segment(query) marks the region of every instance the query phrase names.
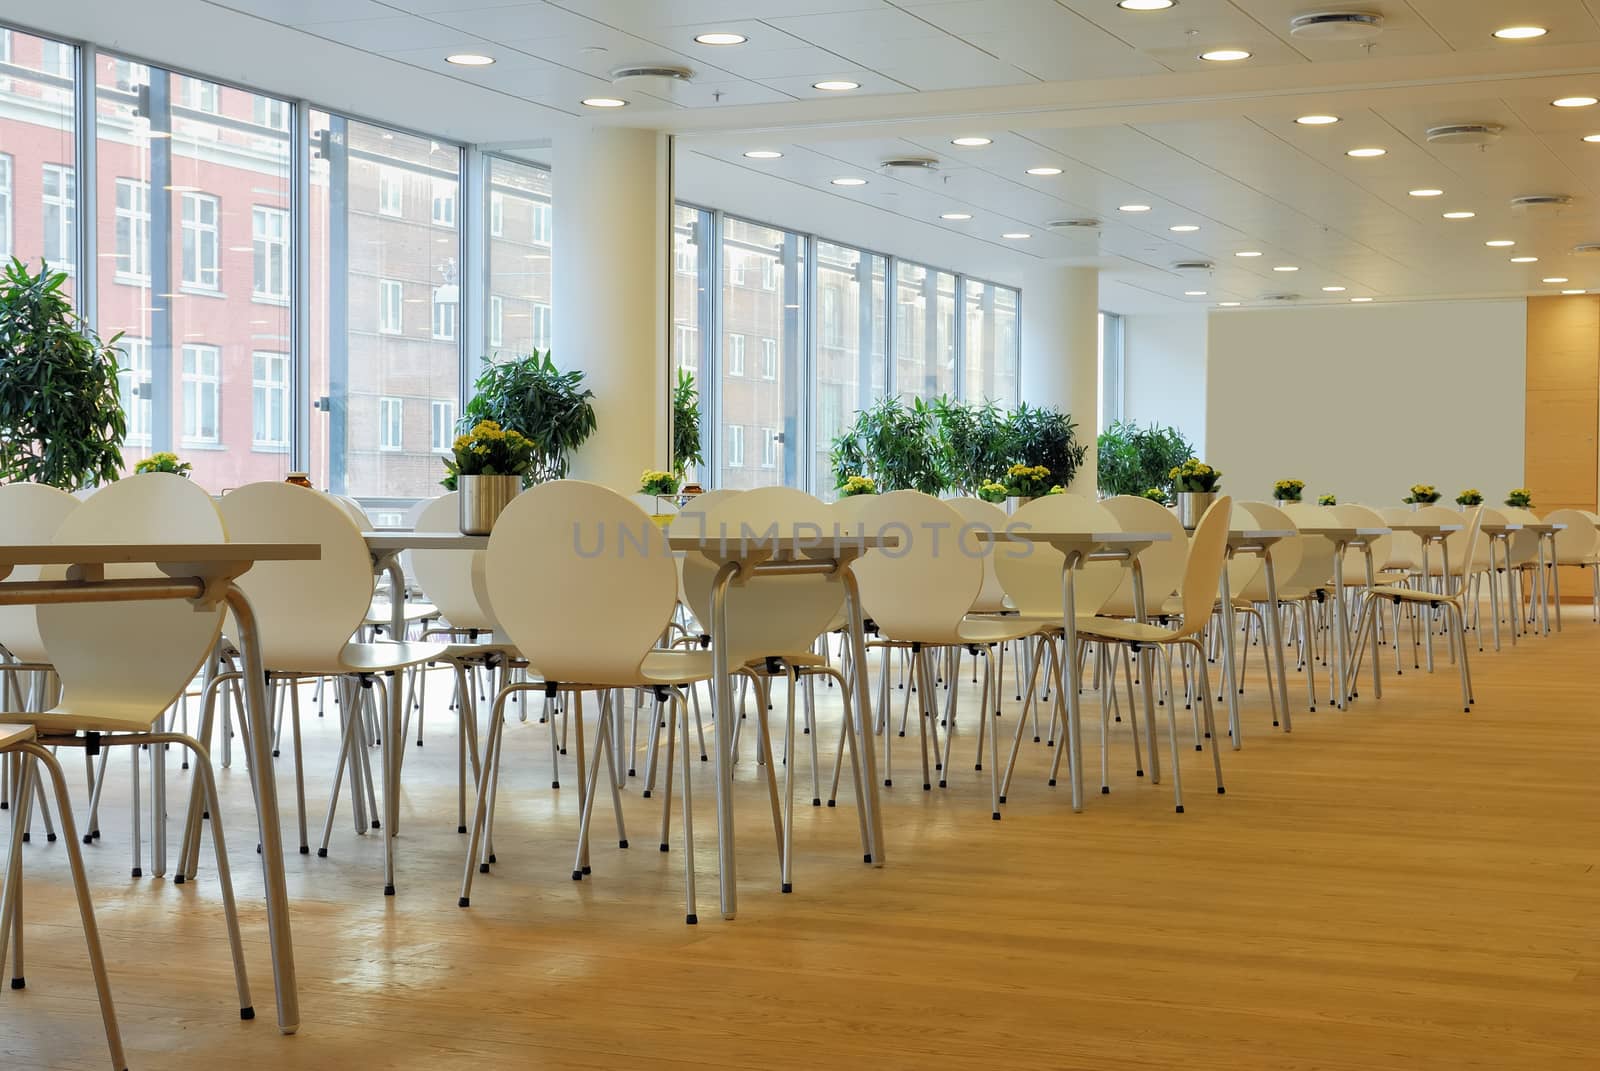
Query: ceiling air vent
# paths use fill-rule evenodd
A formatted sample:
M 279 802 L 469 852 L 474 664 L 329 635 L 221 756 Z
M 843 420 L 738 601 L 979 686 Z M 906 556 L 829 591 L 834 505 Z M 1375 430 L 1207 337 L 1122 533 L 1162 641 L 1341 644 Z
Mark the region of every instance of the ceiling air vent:
M 622 66 L 612 70 L 609 75 L 611 81 L 617 82 L 629 79 L 646 78 L 653 78 L 688 82 L 694 73 L 688 68 L 680 66 L 659 64 L 639 64 Z
M 1264 295 L 1261 301 L 1278 303 L 1300 301 L 1301 295 L 1297 293 L 1273 293 Z
M 1529 195 L 1516 197 L 1511 200 L 1511 207 L 1517 211 L 1525 212 L 1564 208 L 1572 203 L 1573 198 L 1567 195 L 1543 194 L 1541 195 Z
M 1093 218 L 1074 218 L 1072 219 L 1061 219 L 1048 222 L 1045 226 L 1054 230 L 1089 230 L 1101 228 L 1101 221 Z
M 900 157 L 883 160 L 880 168 L 891 170 L 918 171 L 933 171 L 938 169 L 939 163 L 937 159 L 929 157 Z
M 1172 267 L 1176 271 L 1212 271 L 1215 266 L 1213 262 L 1205 260 L 1186 260 L 1175 262 Z
M 1336 42 L 1370 40 L 1381 33 L 1384 20 L 1383 15 L 1369 12 L 1325 12 L 1301 15 L 1290 20 L 1290 31 L 1296 37 L 1307 40 Z
M 1584 243 L 1573 247 L 1572 253 L 1579 255 L 1600 255 L 1600 243 Z
M 1499 124 L 1489 123 L 1454 123 L 1429 128 L 1426 133 L 1427 141 L 1435 144 L 1486 146 L 1498 141 L 1503 128 Z

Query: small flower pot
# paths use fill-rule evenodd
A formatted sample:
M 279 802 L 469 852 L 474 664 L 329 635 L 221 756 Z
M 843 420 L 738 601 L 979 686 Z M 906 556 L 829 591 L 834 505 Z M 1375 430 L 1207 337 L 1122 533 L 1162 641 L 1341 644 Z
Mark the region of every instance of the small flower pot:
M 1178 492 L 1177 497 L 1180 523 L 1186 530 L 1197 528 L 1205 512 L 1217 500 L 1218 492 Z
M 514 475 L 463 475 L 458 478 L 459 529 L 465 535 L 489 535 L 497 518 L 521 490 L 522 477 Z

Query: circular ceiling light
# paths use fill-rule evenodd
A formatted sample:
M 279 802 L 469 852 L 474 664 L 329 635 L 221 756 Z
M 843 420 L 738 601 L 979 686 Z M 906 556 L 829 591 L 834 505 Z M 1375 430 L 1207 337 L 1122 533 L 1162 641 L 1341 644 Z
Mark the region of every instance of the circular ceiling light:
M 1475 218 L 1475 212 L 1469 211 L 1453 211 L 1443 213 L 1443 218 L 1449 220 L 1460 220 Z
M 1340 118 L 1336 116 L 1323 114 L 1311 114 L 1298 117 L 1295 121 L 1298 125 L 1317 126 L 1331 125 L 1339 122 Z
M 1184 292 L 1185 296 L 1194 297 L 1207 296 L 1208 291 L 1192 290 Z
M 962 221 L 969 220 L 973 218 L 970 213 L 962 212 L 948 212 L 941 214 L 940 218 L 945 220 L 954 221 Z
M 1206 61 L 1215 62 L 1233 62 L 1240 61 L 1250 58 L 1252 54 L 1248 50 L 1238 49 L 1218 49 L 1201 53 L 1199 58 Z
M 1506 239 L 1497 239 L 1495 240 L 1489 240 L 1485 242 L 1485 246 L 1497 248 L 1510 247 L 1515 245 L 1515 241 Z
M 1119 207 L 1119 211 L 1127 213 L 1139 213 L 1151 211 L 1151 206 L 1142 204 L 1126 204 Z
M 1275 266 L 1273 270 L 1276 272 L 1288 273 L 1289 272 L 1296 272 L 1300 270 L 1298 266 L 1286 265 L 1279 266 Z
M 1569 282 L 1568 277 L 1547 277 L 1542 280 L 1543 283 L 1550 284 L 1563 284 Z
M 993 142 L 989 137 L 973 136 L 964 136 L 952 139 L 951 144 L 960 147 L 980 147 L 989 145 Z
M 762 160 L 778 159 L 784 155 L 780 152 L 775 150 L 751 150 L 743 154 L 746 158 Z
M 1380 157 L 1386 155 L 1387 150 L 1379 147 L 1360 147 L 1346 151 L 1346 155 L 1350 157 L 1363 159 Z
M 1062 174 L 1062 169 L 1058 167 L 1035 167 L 1027 169 L 1026 174 L 1034 176 L 1055 176 Z
M 1006 232 L 1002 234 L 1002 238 L 1012 240 L 1025 240 L 1031 238 L 1031 234 L 1027 232 Z
M 1160 11 L 1172 8 L 1175 4 L 1175 0 L 1118 0 L 1118 7 L 1126 10 L 1142 12 Z
M 1523 40 L 1532 39 L 1544 36 L 1548 32 L 1544 27 L 1534 26 L 1511 26 L 1494 31 L 1492 36 L 1499 39 L 1508 40 Z
M 1171 226 L 1169 229 L 1172 233 L 1192 233 L 1200 230 L 1199 225 L 1185 224 Z
M 1428 198 L 1442 196 L 1444 191 L 1434 188 L 1422 188 L 1420 189 L 1414 189 L 1409 191 L 1409 196 L 1419 198 Z
M 1322 288 L 1322 291 L 1330 293 L 1335 293 L 1344 292 L 1347 288 L 1340 286 L 1326 286 Z
M 1592 106 L 1597 103 L 1597 98 L 1590 96 L 1572 96 L 1559 98 L 1551 102 L 1553 106 L 1561 108 L 1579 108 Z
M 855 187 L 867 185 L 867 180 L 859 177 L 842 177 L 831 180 L 832 185 L 844 187 Z
M 860 83 L 848 80 L 824 80 L 813 84 L 814 89 L 831 92 L 840 92 L 854 90 L 860 88 Z
M 618 108 L 626 106 L 627 102 L 618 98 L 598 97 L 584 98 L 581 103 L 586 106 L 594 108 Z
M 1241 251 L 1235 253 L 1235 257 L 1250 258 L 1259 257 L 1263 255 L 1260 251 Z
M 474 53 L 458 53 L 446 56 L 446 62 L 456 65 L 467 66 L 488 66 L 496 62 L 494 58 L 486 55 Z
M 734 32 L 707 32 L 695 36 L 694 41 L 700 44 L 712 46 L 731 46 L 745 43 L 748 39 L 745 35 Z
M 1368 297 L 1356 297 L 1350 299 L 1351 302 L 1356 303 L 1365 303 L 1372 302 L 1374 298 Z
M 1520 264 L 1537 262 L 1539 258 L 1535 256 L 1520 256 L 1510 258 L 1510 262 Z

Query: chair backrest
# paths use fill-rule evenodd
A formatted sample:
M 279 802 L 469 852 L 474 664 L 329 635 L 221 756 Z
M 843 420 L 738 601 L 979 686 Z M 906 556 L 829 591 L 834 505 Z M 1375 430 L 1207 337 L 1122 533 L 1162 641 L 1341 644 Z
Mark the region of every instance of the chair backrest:
M 1229 580 L 1229 592 L 1235 599 L 1243 597 L 1244 593 L 1253 586 L 1264 587 L 1264 560 L 1255 554 L 1240 554 L 1226 560 L 1226 568 Z M 1242 503 L 1235 501 L 1229 522 L 1232 529 L 1247 530 L 1256 527 L 1255 517 Z
M 1305 532 L 1306 528 L 1338 526 L 1339 521 L 1334 508 L 1305 503 L 1285 503 L 1280 510 L 1302 533 L 1302 555 L 1300 565 L 1291 578 L 1277 577 L 1281 588 L 1287 592 L 1301 593 L 1317 589 L 1332 581 L 1335 557 L 1335 545 L 1332 540 Z
M 1396 530 L 1392 532 L 1387 563 L 1375 561 L 1376 566 L 1392 570 L 1415 571 L 1421 567 L 1422 538 L 1414 532 Z M 1380 507 L 1377 512 L 1387 526 L 1413 520 L 1413 511 L 1405 506 Z
M 690 598 L 689 589 L 692 585 L 699 591 L 709 591 L 717 567 L 702 555 L 681 553 L 675 556 L 675 565 L 678 576 L 678 601 L 687 607 L 703 631 L 709 633 L 709 617 L 701 617 L 701 611 Z M 705 516 L 722 502 L 742 492 L 730 489 L 715 489 L 696 496 L 673 517 L 668 527 L 669 534 L 674 536 L 701 535 L 707 531 Z M 703 578 L 695 574 L 705 573 Z M 704 613 L 710 614 L 707 606 Z
M 458 629 L 495 630 L 495 625 L 489 609 L 486 572 L 486 551 L 438 550 L 411 550 L 410 565 L 406 572 L 451 626 Z M 414 531 L 452 533 L 459 531 L 459 492 L 451 492 L 429 501 L 413 520 Z
M 509 639 L 546 679 L 559 682 L 622 686 L 642 681 L 640 667 L 670 620 L 677 598 L 676 568 L 663 531 L 637 504 L 601 485 L 563 479 L 538 485 L 518 495 L 497 519 L 488 549 L 488 576 L 492 613 Z
M 1168 541 L 1155 543 L 1140 554 L 1147 615 L 1158 615 L 1168 600 L 1177 590 L 1183 576 L 1189 552 L 1189 536 L 1175 512 L 1156 502 L 1137 496 L 1117 496 L 1100 503 L 1117 521 L 1116 528 L 1127 531 L 1166 531 L 1170 537 Z M 1123 582 L 1101 609 L 1104 614 L 1117 616 L 1135 616 L 1131 577 L 1125 569 Z
M 730 586 L 727 593 L 727 635 L 712 640 L 727 647 L 730 665 L 737 666 L 756 658 L 807 654 L 816 638 L 836 620 L 844 603 L 845 587 L 837 578 L 821 575 L 758 576 L 747 582 Z M 715 501 L 704 515 L 706 535 L 734 541 L 747 538 L 754 544 L 767 537 L 803 536 L 831 542 L 833 519 L 828 506 L 807 493 L 789 487 L 767 487 L 747 491 Z M 719 566 L 703 555 L 689 551 L 684 564 L 684 586 L 689 605 L 704 627 L 710 629 L 712 589 Z
M 1510 537 L 1510 553 L 1513 566 L 1519 566 L 1536 561 L 1538 557 L 1540 537 L 1537 533 L 1523 530 L 1512 533 Z M 1504 516 L 1507 522 L 1524 525 L 1540 523 L 1540 518 L 1531 510 L 1515 507 L 1500 507 L 1498 511 Z
M 319 561 L 260 563 L 239 581 L 257 616 L 263 659 L 268 669 L 294 671 L 320 667 L 334 661 L 366 616 L 372 592 L 371 554 L 352 515 L 336 496 L 281 482 L 261 482 L 241 486 L 223 497 L 218 505 L 231 537 L 238 541 L 289 541 L 318 543 L 322 549 Z
M 92 714 L 111 727 L 146 730 L 184 690 L 210 652 L 220 633 L 223 608 L 202 612 L 187 600 L 37 606 L 38 633 L 63 686 L 58 710 Z M 170 473 L 145 473 L 106 485 L 65 515 L 53 538 L 56 544 L 153 543 L 226 543 L 225 526 L 209 493 L 190 480 Z M 106 578 L 159 578 L 165 576 L 152 565 L 107 565 Z M 64 567 L 40 570 L 46 579 L 65 577 Z
M 1015 609 L 1033 616 L 1058 617 L 1063 613 L 1062 574 L 1064 555 L 1048 543 L 1033 542 L 1025 544 L 1010 542 L 997 544 L 994 553 L 995 573 Z M 1114 516 L 1099 503 L 1077 494 L 1044 495 L 1020 507 L 1008 520 L 1008 527 L 1037 531 L 1119 531 L 1122 527 Z M 1097 614 L 1123 581 L 1124 567 L 1117 562 L 1094 562 L 1082 566 L 1074 580 L 1074 603 L 1078 614 Z
M 79 506 L 79 500 L 70 494 L 42 484 L 14 483 L 0 486 L 0 545 L 52 544 L 61 523 Z M 40 663 L 48 660 L 37 626 L 36 608 L 31 605 L 0 606 L 0 644 L 21 661 Z M 13 570 L 7 581 L 27 581 L 40 579 L 40 567 L 26 566 Z
M 1009 519 L 1001 506 L 971 497 L 960 497 L 946 500 L 962 517 L 964 525 L 992 532 L 1003 532 Z M 984 558 L 984 580 L 977 597 L 971 609 L 972 613 L 997 613 L 1006 609 L 1006 591 L 998 577 L 995 566 L 998 553 L 985 553 Z
M 418 521 L 441 496 L 418 499 L 408 507 L 403 514 L 402 527 L 418 531 Z M 413 551 L 407 550 L 401 553 L 399 561 L 403 575 L 414 582 L 415 574 Z M 362 524 L 363 531 L 369 529 L 371 524 Z
M 861 507 L 867 534 L 898 537 L 900 546 L 866 554 L 853 565 L 864 604 L 883 633 L 896 640 L 938 644 L 959 642 L 959 627 L 982 587 L 984 568 L 982 554 L 991 551 L 974 536 L 962 540 L 962 516 L 947 503 L 916 491 L 904 490 L 870 496 Z
M 1468 507 L 1462 512 L 1466 522 L 1464 530 L 1446 537 L 1450 552 L 1450 562 L 1449 575 L 1465 583 L 1466 578 L 1487 567 L 1487 555 L 1478 553 L 1480 541 L 1479 537 L 1484 511 L 1483 507 Z
M 1546 523 L 1565 524 L 1566 528 L 1555 533 L 1556 559 L 1559 564 L 1577 564 L 1590 561 L 1600 545 L 1600 533 L 1584 512 L 1576 509 L 1561 509 L 1548 512 L 1543 519 Z
M 1386 527 L 1384 519 L 1378 511 L 1364 505 L 1350 504 L 1331 507 L 1339 523 L 1352 527 L 1369 528 Z M 1365 585 L 1367 581 L 1366 553 L 1359 546 L 1347 549 L 1343 565 L 1345 584 L 1350 585 Z M 1370 544 L 1371 562 L 1375 573 L 1386 565 L 1392 553 L 1393 532 L 1373 539 Z
M 1299 535 L 1295 523 L 1284 511 L 1269 503 L 1259 501 L 1235 504 L 1233 518 L 1234 525 L 1262 530 L 1288 530 L 1296 533 L 1271 545 L 1267 551 L 1273 565 L 1276 586 L 1280 593 L 1286 590 L 1286 582 L 1297 573 L 1306 550 L 1306 538 Z M 1264 568 L 1243 588 L 1233 588 L 1230 575 L 1230 590 L 1240 597 L 1253 602 L 1265 601 L 1268 597 Z
M 1232 499 L 1222 495 L 1207 509 L 1193 535 L 1185 565 L 1180 592 L 1184 616 L 1180 634 L 1194 634 L 1205 626 L 1218 599 L 1221 574 L 1224 564 L 1232 512 Z

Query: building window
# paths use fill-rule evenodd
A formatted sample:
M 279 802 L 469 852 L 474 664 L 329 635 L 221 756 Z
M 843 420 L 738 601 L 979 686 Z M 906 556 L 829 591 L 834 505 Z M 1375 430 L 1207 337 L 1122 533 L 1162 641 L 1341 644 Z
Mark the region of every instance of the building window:
M 179 102 L 183 107 L 216 115 L 219 109 L 218 104 L 219 86 L 215 83 L 193 78 L 184 77 L 179 79 Z
M 550 349 L 552 340 L 552 310 L 550 304 L 534 303 L 532 307 L 532 345 L 534 349 L 546 350 Z
M 726 466 L 734 468 L 738 468 L 744 466 L 744 428 L 741 424 L 728 425 L 727 432 L 727 455 Z
M 490 229 L 491 237 L 502 237 L 504 226 L 504 196 L 498 192 L 491 192 L 489 209 Z
M 75 171 L 71 166 L 46 164 L 43 169 L 43 190 L 44 257 L 54 268 L 71 272 L 76 256 L 76 204 Z
M 830 287 L 822 290 L 822 345 L 838 348 L 843 346 L 843 328 L 840 305 L 841 293 L 838 288 Z
M 216 290 L 219 286 L 219 236 L 218 227 L 219 205 L 217 198 L 205 194 L 183 193 L 182 198 L 182 282 L 185 286 Z
M 698 369 L 698 330 L 692 326 L 679 324 L 674 326 L 674 335 L 677 360 L 680 368 L 694 371 Z
M 452 451 L 455 432 L 455 402 L 447 400 L 434 400 L 431 404 L 431 448 L 436 453 L 448 453 Z
M 745 357 L 746 337 L 742 334 L 729 334 L 727 337 L 728 347 L 727 374 L 731 376 L 743 376 L 745 372 Z
M 777 428 L 768 427 L 763 429 L 762 455 L 761 466 L 770 469 L 776 467 L 779 452 L 780 436 Z
M 289 356 L 283 353 L 265 352 L 254 352 L 252 356 L 253 373 L 252 390 L 253 422 L 253 444 L 258 447 L 282 448 L 288 445 L 288 430 Z
M 254 120 L 257 125 L 279 131 L 287 131 L 289 123 L 289 104 L 285 101 L 259 95 L 253 95 Z
M 738 287 L 746 286 L 746 259 L 743 254 L 730 252 L 727 265 L 730 285 Z
M 403 212 L 403 176 L 398 170 L 388 167 L 380 166 L 378 170 L 378 212 L 382 215 L 399 217 Z
M 436 340 L 453 341 L 457 338 L 458 304 L 453 300 L 442 300 L 440 291 L 445 288 L 434 291 L 432 307 L 432 335 Z
M 215 345 L 187 344 L 182 347 L 182 433 L 184 442 L 194 444 L 209 444 L 218 442 L 218 425 L 220 394 L 220 351 Z
M 550 245 L 552 241 L 553 227 L 552 206 L 549 202 L 535 201 L 532 206 L 532 241 L 537 244 Z
M 118 178 L 116 182 L 115 225 L 115 262 L 117 275 L 142 280 L 148 279 L 150 239 L 149 185 L 141 180 Z
M 281 303 L 288 300 L 289 213 L 283 209 L 257 205 L 252 210 L 253 266 L 253 298 Z
M 12 205 L 13 201 L 12 190 L 12 158 L 8 155 L 0 154 L 0 257 L 10 258 L 13 249 L 12 236 Z
M 697 246 L 682 235 L 678 235 L 674 248 L 675 272 L 679 274 L 692 274 L 697 271 L 698 261 L 698 251 Z
M 47 41 L 42 44 L 40 71 L 44 74 L 60 78 L 69 78 L 73 76 L 73 50 L 72 46 L 56 42 Z
M 126 92 L 149 84 L 149 70 L 145 65 L 122 59 L 112 59 L 112 78 L 116 89 Z
M 380 333 L 391 334 L 398 334 L 402 333 L 403 284 L 398 280 L 380 279 L 379 284 L 379 306 L 378 329 Z
M 403 400 L 396 397 L 379 397 L 379 449 L 383 451 L 398 451 L 402 449 L 403 437 Z
M 433 223 L 441 226 L 454 227 L 456 222 L 456 182 L 437 178 L 433 183 L 431 217 Z
M 488 342 L 490 346 L 501 346 L 503 337 L 503 298 L 492 294 L 489 299 L 489 307 L 487 328 Z
M 760 260 L 761 266 L 761 284 L 763 289 L 770 291 L 776 289 L 777 263 L 774 257 L 762 256 Z
M 125 337 L 119 341 L 118 376 L 120 399 L 126 416 L 127 442 L 137 445 L 149 444 L 151 435 L 153 403 L 150 396 L 151 370 L 151 348 L 148 340 Z
M 762 347 L 762 378 L 769 381 L 777 379 L 778 359 L 778 343 L 776 339 L 770 338 L 761 339 Z

